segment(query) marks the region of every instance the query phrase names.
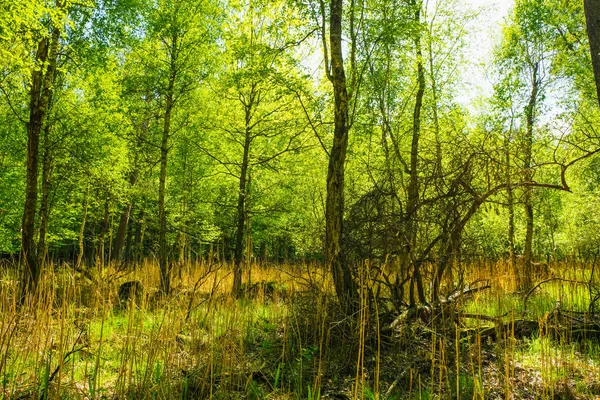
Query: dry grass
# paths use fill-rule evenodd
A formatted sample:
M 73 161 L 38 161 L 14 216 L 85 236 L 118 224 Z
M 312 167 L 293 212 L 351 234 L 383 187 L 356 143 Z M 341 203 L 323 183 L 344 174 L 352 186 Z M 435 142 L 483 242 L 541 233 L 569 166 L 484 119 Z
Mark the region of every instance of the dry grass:
M 384 304 L 369 301 L 376 285 L 368 268 L 359 268 L 361 306 L 357 315 L 344 318 L 335 301 L 329 276 L 320 265 L 256 265 L 251 268 L 251 281 L 262 284 L 247 288 L 248 298 L 236 300 L 227 294 L 233 280 L 228 265 L 199 263 L 173 269 L 173 294 L 166 299 L 158 296 L 158 266 L 148 261 L 131 271 L 123 272 L 110 267 L 93 270 L 94 283 L 64 265 L 46 269 L 37 296 L 22 307 L 17 307 L 17 282 L 13 271 L 4 271 L 0 285 L 0 398 L 154 398 L 289 399 L 346 398 L 359 399 L 499 398 L 514 399 L 591 398 L 600 395 L 600 348 L 596 341 L 553 329 L 549 319 L 558 310 L 587 310 L 596 282 L 590 286 L 591 265 L 568 263 L 553 265 L 549 273 L 563 280 L 547 281 L 529 295 L 515 293 L 514 277 L 507 263 L 483 264 L 453 271 L 453 283 L 489 279 L 491 288 L 464 299 L 437 317 L 395 325 L 394 330 L 383 316 Z M 544 322 L 532 337 L 521 339 L 509 328 L 490 337 L 491 320 L 456 318 L 455 311 L 497 317 L 496 323 L 509 325 L 522 318 Z M 132 301 L 122 302 L 118 294 L 119 285 L 127 281 L 140 281 L 145 293 Z

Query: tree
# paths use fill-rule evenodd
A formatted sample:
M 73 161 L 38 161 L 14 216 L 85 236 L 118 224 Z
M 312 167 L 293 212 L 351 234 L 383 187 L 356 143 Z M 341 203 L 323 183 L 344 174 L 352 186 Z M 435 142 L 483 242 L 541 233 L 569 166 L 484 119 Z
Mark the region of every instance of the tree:
M 552 60 L 550 46 L 553 34 L 551 28 L 543 21 L 548 21 L 550 10 L 541 2 L 537 0 L 522 0 L 517 2 L 512 19 L 512 24 L 507 27 L 505 33 L 505 41 L 501 50 L 500 60 L 504 82 L 508 87 L 502 90 L 508 91 L 507 95 L 516 98 L 514 91 L 520 92 L 524 103 L 521 114 L 524 121 L 521 131 L 520 145 L 522 152 L 522 161 L 523 181 L 532 183 L 534 175 L 533 155 L 535 130 L 539 106 L 543 98 L 545 86 L 549 85 Z M 523 267 L 519 274 L 519 286 L 525 290 L 532 286 L 533 239 L 534 225 L 533 187 L 528 185 L 523 188 L 524 195 L 523 199 L 526 221 L 526 230 L 524 242 L 523 261 Z M 527 96 L 523 93 L 528 90 Z
M 287 153 L 299 151 L 302 146 L 304 132 L 307 124 L 297 115 L 298 105 L 296 91 L 304 85 L 303 78 L 299 74 L 293 50 L 305 38 L 299 37 L 298 20 L 294 14 L 294 8 L 284 2 L 242 1 L 233 8 L 238 18 L 232 18 L 231 28 L 225 33 L 227 50 L 226 57 L 227 63 L 220 78 L 220 84 L 214 94 L 219 100 L 213 129 L 225 140 L 221 143 L 215 140 L 211 146 L 198 141 L 197 146 L 218 165 L 222 171 L 235 179 L 236 198 L 233 237 L 233 256 L 234 268 L 232 294 L 241 295 L 244 253 L 249 256 L 252 250 L 250 244 L 250 183 L 257 184 L 260 180 L 262 170 L 272 168 L 279 159 Z
M 349 111 L 350 103 L 356 83 L 356 69 L 352 70 L 352 79 L 347 83 L 344 63 L 342 42 L 343 34 L 343 19 L 344 11 L 343 0 L 331 0 L 329 8 L 329 46 L 326 39 L 326 12 L 324 0 L 320 1 L 321 20 L 321 32 L 323 43 L 324 62 L 326 75 L 332 85 L 334 102 L 333 106 L 334 119 L 333 140 L 329 154 L 327 181 L 327 191 L 325 217 L 326 229 L 326 248 L 328 263 L 332 274 L 337 295 L 348 311 L 352 311 L 356 306 L 357 296 L 356 286 L 353 275 L 346 256 L 343 241 L 343 229 L 345 189 L 344 185 L 346 157 L 350 126 Z M 350 39 L 350 60 L 354 67 L 356 61 L 355 12 L 354 2 L 349 9 Z
M 204 63 L 203 52 L 212 42 L 214 34 L 211 22 L 216 13 L 213 5 L 201 0 L 190 2 L 182 1 L 160 1 L 149 12 L 148 28 L 146 42 L 139 51 L 141 56 L 138 60 L 145 65 L 145 71 L 149 73 L 149 79 L 147 92 L 160 108 L 160 116 L 162 120 L 160 144 L 158 146 L 160 150 L 160 168 L 158 190 L 158 214 L 159 224 L 158 253 L 162 293 L 170 294 L 170 280 L 171 268 L 168 257 L 166 195 L 167 197 L 167 172 L 172 135 L 186 124 L 187 116 L 182 105 L 185 101 L 189 101 L 191 93 L 197 89 L 202 80 Z M 174 126 L 177 117 L 179 126 Z
M 43 129 L 53 90 L 57 64 L 58 50 L 66 4 L 61 1 L 56 0 L 54 14 L 49 27 L 49 37 L 40 37 L 36 52 L 36 64 L 31 73 L 31 85 L 29 91 L 29 119 L 27 125 L 27 167 L 26 192 L 22 226 L 22 252 L 24 261 L 23 294 L 35 290 L 40 276 L 40 268 L 35 241 L 35 220 L 38 196 L 38 164 L 40 135 Z
M 584 5 L 586 21 L 586 29 L 590 47 L 591 59 L 594 73 L 594 77 L 597 91 L 597 98 L 600 105 L 600 0 L 584 0 Z

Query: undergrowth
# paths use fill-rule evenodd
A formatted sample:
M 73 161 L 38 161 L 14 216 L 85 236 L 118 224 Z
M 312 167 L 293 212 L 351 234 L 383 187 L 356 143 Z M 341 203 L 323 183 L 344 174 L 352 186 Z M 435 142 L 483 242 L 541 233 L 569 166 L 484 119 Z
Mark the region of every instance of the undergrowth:
M 499 398 L 581 399 L 600 396 L 600 348 L 596 337 L 555 327 L 551 322 L 568 311 L 583 319 L 592 299 L 592 284 L 586 285 L 590 266 L 555 265 L 552 276 L 561 279 L 539 278 L 540 285 L 528 293 L 517 293 L 506 264 L 471 266 L 462 273 L 466 281 L 486 280 L 491 287 L 466 297 L 439 314 L 398 323 L 399 314 L 385 315 L 383 303 L 375 304 L 365 295 L 356 315 L 345 316 L 335 299 L 329 275 L 320 265 L 284 265 L 252 266 L 252 283 L 246 285 L 246 296 L 237 299 L 230 296 L 231 278 L 229 266 L 197 262 L 175 272 L 173 293 L 167 297 L 159 296 L 158 266 L 148 261 L 125 271 L 112 266 L 90 270 L 87 278 L 63 264 L 46 267 L 36 296 L 18 306 L 18 272 L 5 269 L 0 281 L 0 398 L 179 399 L 344 399 L 476 399 Z M 123 283 L 136 281 L 144 293 L 120 297 L 119 288 Z M 537 321 L 538 330 L 522 337 L 517 333 L 520 320 Z M 362 293 L 373 293 L 366 285 Z

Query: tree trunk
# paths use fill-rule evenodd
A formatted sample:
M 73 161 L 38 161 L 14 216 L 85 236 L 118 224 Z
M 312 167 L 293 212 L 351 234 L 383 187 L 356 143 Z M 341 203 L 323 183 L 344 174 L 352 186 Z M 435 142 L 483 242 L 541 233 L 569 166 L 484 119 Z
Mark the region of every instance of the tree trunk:
M 511 268 L 516 275 L 517 272 L 517 267 L 515 247 L 515 222 L 514 199 L 514 193 L 513 189 L 509 186 L 507 190 L 507 195 L 509 218 L 508 237 L 509 257 Z
M 251 223 L 249 209 L 251 205 L 250 203 L 251 183 L 251 174 L 249 171 L 248 175 L 246 189 L 247 196 L 245 202 L 245 212 L 244 216 L 245 222 L 245 263 L 247 271 L 247 287 L 251 287 L 252 283 L 251 272 L 252 246 Z
M 178 260 L 179 264 L 179 276 L 181 280 L 182 271 L 186 263 L 186 256 L 187 242 L 188 240 L 186 232 L 187 216 L 187 191 L 186 186 L 192 186 L 192 180 L 186 182 L 188 171 L 187 147 L 183 155 L 183 168 L 181 172 L 181 186 L 183 195 L 181 201 L 181 210 L 180 227 L 178 248 L 179 252 Z
M 119 219 L 119 223 L 115 239 L 114 248 L 112 255 L 112 260 L 117 261 L 122 260 L 122 252 L 124 247 L 125 241 L 127 234 L 127 229 L 130 215 L 133 203 L 131 202 L 125 206 L 121 212 Z
M 161 289 L 163 293 L 167 295 L 170 291 L 170 280 L 167 256 L 166 223 L 165 200 L 165 191 L 167 171 L 168 140 L 170 124 L 171 110 L 167 107 L 165 118 L 163 134 L 161 146 L 160 169 L 159 188 L 158 202 L 159 210 L 159 263 L 161 282 Z
M 172 100 L 171 102 L 168 95 L 165 116 L 163 135 L 161 145 L 160 171 L 158 204 L 159 208 L 159 263 L 161 282 L 161 289 L 164 294 L 168 295 L 170 291 L 170 278 L 167 254 L 166 225 L 165 198 L 165 190 L 167 173 L 168 149 L 168 141 L 170 126 Z
M 439 301 L 440 290 L 444 274 L 452 264 L 460 247 L 460 241 L 464 225 L 461 220 L 460 216 L 456 210 L 455 205 L 450 205 L 455 209 L 448 212 L 452 213 L 452 220 L 448 227 L 440 246 L 441 249 L 435 274 L 433 279 L 433 283 L 431 293 L 431 298 L 434 303 Z
M 135 208 L 132 202 L 132 206 L 129 215 L 130 215 L 127 230 L 126 238 L 124 247 L 124 251 L 123 260 L 130 261 L 134 259 L 133 253 L 133 249 L 134 227 L 136 226 L 134 218 L 135 212 Z
M 425 88 L 425 72 L 423 64 L 422 48 L 421 43 L 421 33 L 418 31 L 414 40 L 416 53 L 417 67 L 417 90 L 413 114 L 413 120 L 412 137 L 410 159 L 410 177 L 407 196 L 407 203 L 405 220 L 406 226 L 406 242 L 408 259 L 412 260 L 414 257 L 414 249 L 416 245 L 418 227 L 417 220 L 417 213 L 419 205 L 419 184 L 418 180 L 419 166 L 419 146 L 421 126 L 421 113 Z M 413 277 L 411 280 L 411 306 L 415 305 L 413 284 L 417 287 L 420 303 L 426 303 L 419 263 L 413 261 Z M 420 17 L 421 11 L 420 4 L 412 3 L 415 8 L 414 20 L 417 25 L 420 25 Z
M 76 265 L 76 269 L 80 269 L 84 254 L 84 234 L 87 215 L 89 200 L 89 196 L 90 184 L 88 181 L 86 191 L 83 211 L 82 216 L 82 220 L 79 233 L 79 250 Z
M 508 240 L 509 260 L 511 268 L 516 278 L 519 279 L 519 273 L 517 267 L 515 248 L 515 223 L 514 200 L 514 192 L 512 187 L 511 174 L 511 165 L 510 142 L 512 135 L 512 120 L 511 123 L 511 127 L 509 133 L 505 139 L 505 151 L 506 173 L 508 213 L 509 213 Z
M 237 207 L 236 232 L 234 255 L 234 274 L 232 294 L 236 296 L 241 296 L 242 276 L 243 242 L 244 235 L 245 215 L 246 217 L 245 204 L 247 192 L 246 188 L 249 162 L 249 153 L 252 136 L 251 135 L 251 126 L 252 112 L 254 105 L 255 97 L 254 88 L 253 86 L 248 102 L 244 104 L 245 110 L 245 134 L 243 154 L 239 183 L 239 189 Z
M 532 88 L 528 105 L 525 110 L 526 118 L 526 133 L 524 143 L 524 178 L 526 182 L 530 182 L 533 178 L 533 172 L 531 167 L 532 159 L 533 135 L 533 128 L 535 120 L 535 111 L 539 87 L 538 69 L 538 65 L 536 62 L 533 67 L 532 76 Z M 521 284 L 521 289 L 528 290 L 532 284 L 532 248 L 534 221 L 534 217 L 532 200 L 533 190 L 531 186 L 526 186 L 524 190 L 524 205 L 526 217 L 526 234 L 524 248 L 524 261 Z
M 326 243 L 329 266 L 332 272 L 336 293 L 341 302 L 346 306 L 348 313 L 356 307 L 357 296 L 356 285 L 353 278 L 351 269 L 344 257 L 343 242 L 344 184 L 345 162 L 348 143 L 349 123 L 349 98 L 347 89 L 342 50 L 342 28 L 343 0 L 332 0 L 330 4 L 330 30 L 331 72 L 329 78 L 332 83 L 334 92 L 334 134 L 332 147 L 330 153 L 327 179 L 326 218 Z
M 144 229 L 143 224 L 145 223 L 144 216 L 144 209 L 142 208 L 138 214 L 136 222 L 135 237 L 135 241 L 133 253 L 133 258 L 136 263 L 141 262 L 143 253 L 143 241 Z
M 167 296 L 170 292 L 170 266 L 168 265 L 166 231 L 165 191 L 167 172 L 168 150 L 168 141 L 170 134 L 171 119 L 174 102 L 174 88 L 177 75 L 177 70 L 176 65 L 178 53 L 178 37 L 176 32 L 172 38 L 170 58 L 170 75 L 165 100 L 165 111 L 163 131 L 161 146 L 159 189 L 158 201 L 159 211 L 159 263 L 161 282 L 161 291 Z
M 133 206 L 133 201 L 130 201 L 123 209 L 120 215 L 118 227 L 114 245 L 114 250 L 112 253 L 112 260 L 118 261 L 123 259 L 123 250 L 127 233 L 127 229 L 131 213 Z M 133 171 L 130 177 L 130 187 L 133 188 L 137 180 L 138 171 L 137 160 L 137 155 L 134 162 L 135 166 Z
M 590 45 L 591 59 L 593 68 L 596 87 L 596 91 L 599 103 L 600 105 L 600 0 L 584 0 L 584 4 L 586 19 L 587 33 Z
M 25 202 L 22 223 L 22 239 L 21 246 L 24 262 L 22 285 L 22 297 L 36 288 L 40 274 L 40 266 L 38 261 L 35 240 L 35 220 L 38 190 L 38 160 L 39 140 L 46 116 L 52 90 L 53 81 L 55 76 L 60 32 L 58 24 L 54 25 L 50 39 L 44 38 L 39 42 L 36 56 L 37 64 L 32 73 L 32 81 L 30 90 L 29 119 L 27 126 L 27 165 Z M 60 9 L 62 5 L 57 2 L 56 6 Z
M 134 202 L 132 199 L 122 210 L 119 220 L 119 225 L 115 239 L 114 248 L 112 255 L 112 260 L 123 260 L 123 248 L 124 247 L 128 229 L 127 229 L 131 215 L 132 210 L 134 206 Z M 129 179 L 130 188 L 134 189 L 138 177 L 140 168 L 139 163 L 139 152 L 136 150 L 134 157 L 134 167 Z M 138 147 L 143 142 L 144 142 L 147 135 L 148 124 L 144 123 L 140 130 L 140 134 L 138 138 Z M 146 96 L 146 102 L 150 102 L 151 95 L 147 93 Z
M 439 119 L 438 110 L 438 97 L 437 84 L 433 60 L 435 56 L 432 45 L 432 41 L 430 37 L 429 44 L 429 72 L 431 84 L 432 103 L 433 118 L 435 138 L 436 154 L 436 173 L 437 179 L 443 180 L 443 162 L 441 140 Z
M 103 223 L 100 234 L 98 240 L 98 244 L 97 265 L 100 269 L 104 268 L 105 256 L 105 242 L 106 234 L 109 228 L 110 206 L 110 200 L 107 198 L 105 202 L 104 211 Z
M 39 215 L 39 236 L 37 249 L 39 268 L 43 268 L 46 257 L 46 241 L 49 219 L 49 196 L 51 188 L 52 164 L 52 156 L 49 141 L 49 127 L 47 124 L 44 129 L 44 151 L 42 163 L 42 191 Z

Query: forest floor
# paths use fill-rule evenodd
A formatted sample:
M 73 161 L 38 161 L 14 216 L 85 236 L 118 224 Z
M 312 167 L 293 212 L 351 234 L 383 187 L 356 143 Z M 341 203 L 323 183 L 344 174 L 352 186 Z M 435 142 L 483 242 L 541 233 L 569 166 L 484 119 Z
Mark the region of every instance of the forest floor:
M 166 298 L 158 296 L 158 265 L 149 261 L 133 269 L 95 268 L 82 275 L 66 265 L 46 269 L 37 298 L 24 306 L 17 306 L 18 282 L 14 270 L 4 268 L 0 283 L 0 399 L 58 398 L 105 399 L 434 399 L 600 399 L 600 351 L 597 316 L 588 309 L 598 294 L 591 265 L 580 263 L 552 264 L 548 276 L 530 293 L 515 293 L 513 277 L 505 263 L 489 263 L 459 271 L 463 282 L 485 282 L 486 289 L 474 291 L 452 303 L 438 316 L 432 311 L 410 320 L 386 311 L 386 304 L 364 301 L 356 315 L 347 318 L 336 303 L 329 276 L 319 265 L 254 265 L 243 279 L 256 283 L 245 288 L 246 297 L 238 300 L 228 295 L 232 280 L 229 266 L 202 262 L 173 269 L 173 293 Z M 362 293 L 374 292 L 367 283 Z M 136 295 L 132 297 L 127 288 L 136 288 Z

